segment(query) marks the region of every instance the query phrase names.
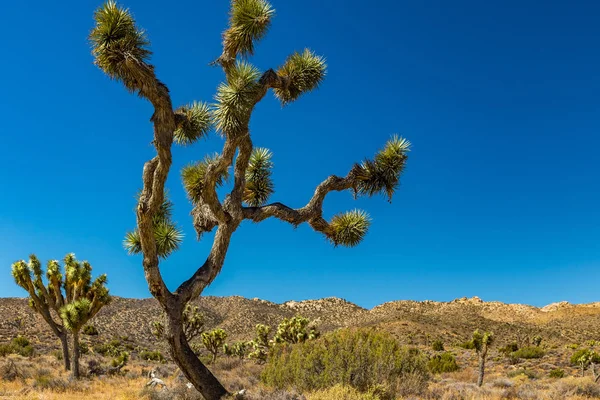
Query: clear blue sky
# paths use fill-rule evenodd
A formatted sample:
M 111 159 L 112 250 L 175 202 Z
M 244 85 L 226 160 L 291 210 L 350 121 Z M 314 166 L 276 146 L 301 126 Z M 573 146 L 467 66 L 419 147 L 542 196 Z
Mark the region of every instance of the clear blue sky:
M 332 194 L 325 203 L 326 216 L 356 207 L 367 209 L 374 221 L 365 241 L 357 249 L 334 248 L 306 225 L 296 229 L 276 221 L 243 225 L 234 236 L 224 270 L 205 294 L 254 296 L 274 301 L 339 296 L 367 307 L 395 299 L 444 300 L 465 296 L 538 305 L 561 300 L 580 302 L 599 301 L 600 261 L 600 50 L 600 3 L 589 1 L 417 1 L 273 0 L 277 12 L 269 36 L 258 45 L 254 63 L 262 69 L 278 66 L 290 52 L 308 47 L 328 58 L 328 75 L 321 89 L 284 109 L 270 96 L 258 106 L 252 121 L 254 143 L 274 151 L 276 193 L 273 199 L 296 207 L 305 204 L 318 183 L 331 173 L 345 174 L 353 163 L 373 154 L 392 133 L 402 134 L 414 144 L 401 187 L 391 205 L 382 198 L 352 200 L 350 193 Z M 3 59 L 0 65 L 1 84 L 0 211 L 0 296 L 24 296 L 10 276 L 10 264 L 34 251 L 44 260 L 63 257 L 68 251 L 91 261 L 96 273 L 107 272 L 113 294 L 131 297 L 149 297 L 139 257 L 128 257 L 121 244 L 124 233 L 135 225 L 133 196 L 139 187 L 143 162 L 152 156 L 151 106 L 108 79 L 93 65 L 87 38 L 98 1 L 36 1 L 4 3 L 0 23 Z M 220 35 L 227 21 L 227 1 L 191 1 L 126 0 L 138 22 L 149 34 L 158 76 L 170 87 L 175 106 L 195 100 L 210 100 L 222 77 L 220 70 L 206 65 L 220 54 Z M 205 260 L 211 237 L 197 243 L 188 214 L 191 209 L 178 178 L 182 166 L 218 148 L 221 140 L 215 136 L 190 148 L 177 148 L 168 185 L 176 205 L 175 217 L 187 234 L 182 249 L 161 266 L 168 285 L 173 289 Z

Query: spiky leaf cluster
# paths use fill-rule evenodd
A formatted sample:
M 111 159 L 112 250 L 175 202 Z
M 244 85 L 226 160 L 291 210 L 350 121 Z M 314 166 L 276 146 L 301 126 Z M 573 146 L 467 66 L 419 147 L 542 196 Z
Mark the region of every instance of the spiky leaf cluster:
M 273 165 L 272 160 L 272 154 L 267 148 L 255 148 L 252 153 L 249 162 L 246 172 L 246 184 L 243 197 L 244 202 L 251 206 L 257 207 L 266 203 L 271 195 L 274 191 L 274 185 L 271 178 Z
M 204 330 L 205 319 L 203 314 L 200 312 L 198 307 L 187 304 L 184 309 L 182 316 L 183 328 L 184 333 L 188 342 L 202 334 Z M 152 321 L 151 332 L 158 340 L 163 340 L 165 330 L 163 321 Z
M 245 358 L 249 347 L 249 342 L 236 342 L 232 344 L 224 344 L 223 347 L 224 354 L 230 357 L 236 357 L 240 359 Z
M 290 344 L 300 343 L 318 338 L 320 335 L 319 331 L 313 326 L 308 327 L 310 323 L 309 319 L 300 316 L 296 316 L 289 319 L 285 317 L 278 327 L 274 339 L 274 343 L 292 343 Z
M 271 5 L 266 0 L 232 0 L 230 11 L 230 25 L 223 35 L 224 52 L 230 57 L 241 56 L 248 56 L 254 54 L 254 46 L 255 42 L 263 38 L 267 33 L 274 11 Z
M 206 103 L 200 102 L 195 102 L 181 107 L 174 112 L 177 118 L 177 127 L 174 133 L 174 141 L 179 144 L 185 146 L 193 143 L 208 133 L 211 127 L 211 119 L 210 108 Z
M 206 155 L 204 159 L 194 164 L 190 164 L 182 169 L 181 174 L 182 181 L 189 198 L 193 203 L 197 203 L 201 200 L 204 187 L 206 174 L 210 166 L 219 163 L 220 156 L 216 153 L 212 155 Z M 218 176 L 216 180 L 216 188 L 221 186 L 229 179 L 229 172 L 227 168 L 223 173 Z
M 275 95 L 284 105 L 297 99 L 303 94 L 311 91 L 317 88 L 324 78 L 326 73 L 326 64 L 324 58 L 315 54 L 307 48 L 302 53 L 296 52 L 289 56 L 283 65 L 278 69 L 277 74 L 287 83 L 281 87 L 274 89 Z
M 489 332 L 482 333 L 477 329 L 472 336 L 472 341 L 473 347 L 477 353 L 486 352 L 488 347 L 492 345 L 494 340 L 493 333 Z
M 374 160 L 367 160 L 362 163 L 357 170 L 357 182 L 356 189 L 359 194 L 364 195 L 372 196 L 379 193 L 386 195 L 390 201 L 399 184 L 399 178 L 404 169 L 410 147 L 410 142 L 403 138 L 395 135 L 375 157 Z
M 179 248 L 183 240 L 183 233 L 171 219 L 173 203 L 169 199 L 166 194 L 163 201 L 153 218 L 154 234 L 158 255 L 163 258 L 167 257 Z M 138 229 L 126 233 L 123 245 L 130 255 L 142 253 L 141 240 Z M 139 201 L 139 193 L 138 195 L 138 203 Z
M 116 1 L 109 0 L 104 5 L 97 9 L 94 15 L 95 25 L 89 36 L 96 65 L 104 71 L 110 78 L 122 81 L 127 89 L 131 91 L 138 90 L 152 78 L 152 67 L 146 64 L 151 54 L 147 47 L 149 43 L 143 31 L 137 28 L 134 20 L 129 10 L 117 6 Z
M 334 216 L 330 222 L 331 233 L 328 238 L 336 245 L 341 245 L 349 247 L 353 247 L 359 244 L 363 239 L 367 232 L 370 225 L 370 219 L 367 213 L 362 210 L 354 210 L 347 212 L 338 214 Z
M 89 320 L 91 309 L 91 302 L 87 298 L 83 298 L 67 305 L 61 308 L 60 315 L 63 321 L 66 328 L 72 331 L 78 331 Z
M 220 84 L 215 95 L 215 103 L 212 111 L 213 123 L 217 131 L 225 135 L 234 135 L 247 127 L 251 112 L 256 102 L 258 85 L 258 80 L 261 75 L 259 70 L 252 65 L 246 62 L 237 62 L 228 74 L 227 81 Z

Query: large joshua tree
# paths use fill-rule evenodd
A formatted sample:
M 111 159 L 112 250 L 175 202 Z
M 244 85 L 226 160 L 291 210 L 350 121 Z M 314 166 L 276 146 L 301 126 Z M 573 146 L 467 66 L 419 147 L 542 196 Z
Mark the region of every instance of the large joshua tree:
M 154 130 L 153 142 L 157 155 L 144 164 L 141 187 L 136 210 L 137 228 L 126 236 L 125 244 L 131 253 L 143 253 L 143 265 L 150 292 L 158 300 L 166 314 L 165 334 L 173 358 L 190 382 L 209 400 L 220 399 L 227 391 L 191 350 L 185 335 L 182 314 L 186 304 L 199 296 L 221 271 L 232 235 L 244 220 L 259 222 L 269 218 L 277 218 L 294 226 L 307 223 L 335 245 L 355 246 L 363 239 L 371 222 L 365 212 L 356 210 L 336 215 L 329 222 L 323 217 L 322 208 L 326 195 L 333 191 L 351 191 L 355 196 L 383 194 L 391 199 L 406 161 L 410 143 L 402 138 L 393 137 L 374 158 L 354 165 L 344 177 L 332 175 L 318 185 L 310 201 L 303 207 L 295 209 L 279 202 L 267 203 L 273 192 L 271 151 L 254 147 L 249 127 L 250 117 L 255 107 L 271 89 L 284 106 L 321 85 L 326 69 L 324 59 L 308 50 L 291 54 L 279 68 L 260 71 L 246 60 L 254 53 L 255 45 L 267 32 L 275 11 L 266 0 L 231 0 L 229 25 L 224 32 L 222 54 L 213 62 L 224 71 L 224 81 L 218 86 L 213 105 L 197 101 L 174 109 L 166 85 L 157 78 L 154 66 L 149 63 L 151 53 L 146 35 L 136 24 L 130 12 L 109 0 L 94 13 L 95 25 L 90 35 L 95 64 L 111 78 L 121 82 L 127 90 L 151 102 L 155 110 L 151 118 Z M 208 134 L 212 128 L 225 140 L 221 152 L 207 157 L 184 168 L 182 172 L 183 184 L 193 205 L 193 224 L 199 239 L 205 233 L 216 229 L 211 250 L 205 260 L 190 277 L 173 292 L 167 288 L 159 270 L 159 262 L 177 249 L 181 241 L 181 233 L 170 219 L 170 203 L 165 196 L 165 183 L 172 164 L 172 144 L 189 145 Z M 230 191 L 223 199 L 218 196 L 217 189 L 229 181 L 230 168 L 234 171 Z

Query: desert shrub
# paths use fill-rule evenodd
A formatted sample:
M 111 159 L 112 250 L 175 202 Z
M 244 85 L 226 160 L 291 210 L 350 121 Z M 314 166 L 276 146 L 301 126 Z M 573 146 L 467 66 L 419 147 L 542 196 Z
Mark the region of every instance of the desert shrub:
M 85 325 L 82 330 L 82 333 L 86 335 L 92 336 L 96 336 L 98 335 L 98 331 L 96 327 L 92 325 Z
M 474 343 L 470 340 L 466 341 L 462 343 L 460 343 L 456 346 L 469 350 L 471 350 L 475 349 L 475 347 Z
M 536 372 L 526 368 L 521 368 L 516 370 L 511 371 L 506 375 L 511 378 L 516 377 L 522 375 L 530 379 L 538 379 L 540 375 Z
M 575 349 L 579 348 L 579 344 L 571 343 L 573 344 L 569 344 L 565 345 L 565 348 L 573 350 L 577 350 Z
M 63 355 L 62 351 L 58 350 L 55 350 L 51 352 L 51 355 L 55 357 L 58 361 L 62 361 L 63 359 Z
M 33 347 L 28 339 L 20 335 L 12 339 L 10 343 L 0 345 L 0 356 L 5 356 L 11 354 L 18 354 L 24 357 L 29 357 L 33 355 L 34 351 Z
M 64 380 L 57 378 L 53 377 L 51 371 L 43 368 L 38 370 L 34 373 L 33 380 L 33 387 L 40 390 L 51 390 L 54 392 L 63 392 L 67 389 L 67 384 Z
M 93 346 L 94 352 L 103 355 L 103 356 L 118 357 L 122 351 L 121 347 L 121 343 L 118 339 L 114 339 L 109 342 L 105 343 L 100 343 Z
M 551 370 L 549 374 L 549 377 L 552 378 L 562 378 L 565 376 L 565 372 L 564 370 L 559 368 L 554 368 L 556 369 Z
M 444 351 L 444 346 L 442 341 L 438 339 L 439 340 L 435 340 L 432 344 L 432 349 L 435 351 Z
M 503 354 L 508 357 L 508 356 L 512 355 L 510 354 L 519 350 L 518 344 L 516 342 L 512 342 L 503 347 L 499 349 L 499 352 Z
M 512 353 L 513 356 L 518 358 L 525 359 L 530 359 L 539 358 L 543 357 L 545 353 L 543 349 L 539 347 L 535 346 L 527 346 L 529 347 L 524 347 Z
M 343 386 L 338 384 L 330 388 L 320 390 L 312 393 L 308 395 L 307 400 L 329 400 L 333 399 L 340 400 L 380 400 L 381 398 L 376 394 L 371 392 L 363 393 L 359 392 L 354 388 L 347 386 Z
M 430 372 L 435 373 L 453 372 L 458 371 L 459 367 L 454 356 L 448 352 L 443 353 L 435 355 L 429 359 L 427 366 Z
M 139 357 L 144 360 L 148 361 L 152 361 L 163 362 L 165 358 L 164 357 L 160 351 L 143 351 L 139 353 Z
M 427 359 L 418 349 L 401 347 L 389 334 L 371 329 L 362 329 L 356 330 L 342 329 L 326 335 L 319 339 L 293 345 L 283 344 L 274 346 L 269 357 L 261 378 L 265 384 L 280 389 L 294 387 L 302 391 L 311 391 L 325 389 L 339 384 L 353 387 L 363 393 L 378 384 L 393 386 L 411 374 L 424 381 L 428 380 Z
M 79 350 L 82 355 L 86 355 L 89 354 L 90 351 L 89 346 L 88 344 L 84 342 L 80 342 L 79 345 Z

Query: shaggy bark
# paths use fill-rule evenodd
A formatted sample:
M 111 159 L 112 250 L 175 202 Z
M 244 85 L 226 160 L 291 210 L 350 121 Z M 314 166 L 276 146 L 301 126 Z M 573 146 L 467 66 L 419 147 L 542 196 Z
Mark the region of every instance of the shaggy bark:
M 79 332 L 73 332 L 73 351 L 72 368 L 73 378 L 78 379 L 80 378 L 80 371 L 79 367 L 80 367 L 79 361 L 80 357 L 79 342 Z
M 69 371 L 71 368 L 69 351 L 68 338 L 67 334 L 63 332 L 64 333 L 59 333 L 59 338 L 61 342 L 63 357 L 64 366 L 65 370 Z

